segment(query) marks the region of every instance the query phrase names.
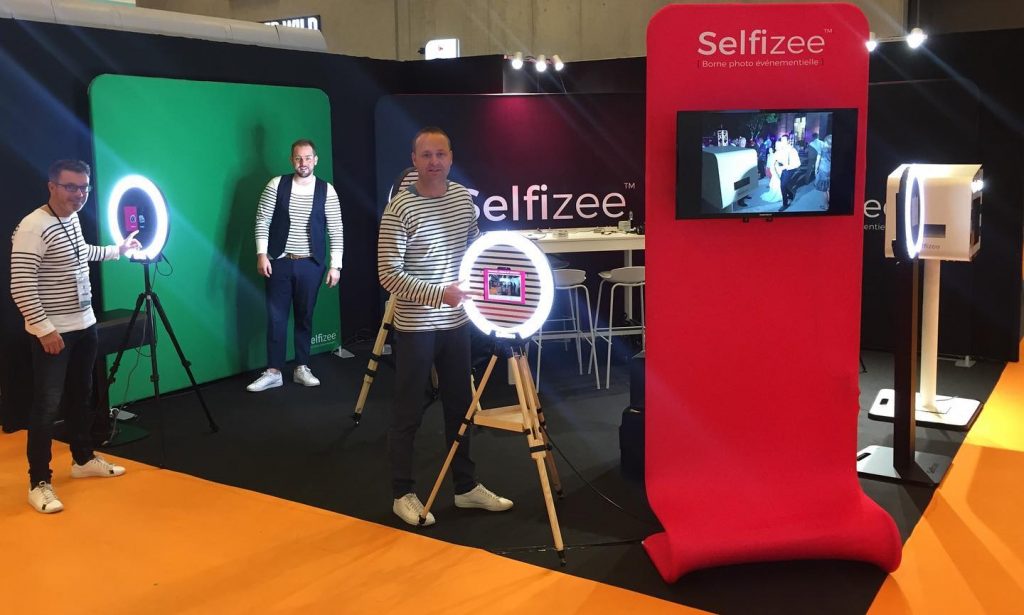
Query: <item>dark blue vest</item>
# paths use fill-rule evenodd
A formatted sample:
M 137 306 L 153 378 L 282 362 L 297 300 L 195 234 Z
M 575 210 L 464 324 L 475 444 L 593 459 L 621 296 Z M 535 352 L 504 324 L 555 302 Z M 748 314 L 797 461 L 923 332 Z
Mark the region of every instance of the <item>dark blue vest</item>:
M 275 210 L 270 223 L 268 253 L 271 258 L 275 258 L 284 252 L 290 226 L 290 220 L 289 209 L 293 175 L 281 176 L 278 186 Z M 307 231 L 310 239 L 311 256 L 318 265 L 324 263 L 326 219 L 325 206 L 327 190 L 327 182 L 316 177 L 313 199 L 312 209 L 307 227 Z

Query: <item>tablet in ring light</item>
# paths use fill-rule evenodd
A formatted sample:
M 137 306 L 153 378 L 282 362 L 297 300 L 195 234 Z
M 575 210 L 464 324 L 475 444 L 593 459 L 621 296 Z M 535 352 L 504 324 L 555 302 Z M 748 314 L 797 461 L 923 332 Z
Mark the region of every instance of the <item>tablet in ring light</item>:
M 482 235 L 469 246 L 460 266 L 459 279 L 468 283 L 467 292 L 469 296 L 464 303 L 466 313 L 472 323 L 485 334 L 507 339 L 527 338 L 539 330 L 548 317 L 552 306 L 554 290 L 552 273 L 546 256 L 536 245 L 520 233 L 508 231 L 492 231 Z
M 160 255 L 165 245 L 169 228 L 169 217 L 165 199 L 157 186 L 149 179 L 141 175 L 130 175 L 122 178 L 115 184 L 108 201 L 107 212 L 108 230 L 115 243 L 120 244 L 132 231 L 137 231 L 136 238 L 143 247 L 129 254 L 132 260 L 154 260 Z

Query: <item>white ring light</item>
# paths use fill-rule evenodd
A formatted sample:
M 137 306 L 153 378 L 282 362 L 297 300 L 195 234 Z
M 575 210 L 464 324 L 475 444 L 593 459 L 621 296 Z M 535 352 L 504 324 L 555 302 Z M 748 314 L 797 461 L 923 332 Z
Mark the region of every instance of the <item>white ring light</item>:
M 506 327 L 495 324 L 483 315 L 473 299 L 467 299 L 464 304 L 465 311 L 470 320 L 479 330 L 488 335 L 492 333 L 501 338 L 514 338 L 518 335 L 521 339 L 525 339 L 537 331 L 547 319 L 553 303 L 554 286 L 550 266 L 544 253 L 532 242 L 521 234 L 510 231 L 492 231 L 482 235 L 470 245 L 461 262 L 459 276 L 459 280 L 468 280 L 472 276 L 474 264 L 479 256 L 486 250 L 499 245 L 505 245 L 517 249 L 529 258 L 539 277 L 540 297 L 535 311 L 525 322 L 513 327 Z
M 922 178 L 917 171 L 917 165 L 909 165 L 906 186 L 906 190 L 903 196 L 904 200 L 904 232 L 908 255 L 911 259 L 916 258 L 920 253 L 923 245 L 925 210 L 925 199 Z M 917 212 L 918 216 L 918 230 L 916 239 L 913 235 L 912 224 L 912 205 L 915 188 L 917 188 L 918 202 Z
M 144 245 L 129 256 L 133 260 L 152 260 L 160 255 L 165 245 L 168 234 L 168 212 L 165 200 L 159 188 L 149 179 L 141 175 L 130 175 L 122 178 L 115 184 L 108 202 L 107 216 L 108 220 L 108 228 L 112 238 L 118 245 L 124 241 L 125 237 L 121 232 L 119 221 L 119 206 L 122 198 L 130 189 L 138 189 L 144 192 L 152 203 L 155 216 L 155 230 L 149 245 Z

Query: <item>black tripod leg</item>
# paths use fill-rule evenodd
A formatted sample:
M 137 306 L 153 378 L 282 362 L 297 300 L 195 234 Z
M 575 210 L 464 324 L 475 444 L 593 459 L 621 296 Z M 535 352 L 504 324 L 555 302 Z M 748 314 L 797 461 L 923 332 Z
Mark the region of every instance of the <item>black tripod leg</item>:
M 114 384 L 117 370 L 118 371 L 121 360 L 125 350 L 128 346 L 131 334 L 134 330 L 134 326 L 139 315 L 142 304 L 146 297 L 146 293 L 139 293 L 135 307 L 127 328 L 118 349 L 118 351 L 108 376 L 108 386 Z
M 146 321 L 151 334 L 150 340 L 151 378 L 157 410 L 160 436 L 161 454 L 161 463 L 158 465 L 161 469 L 166 467 L 166 444 L 163 414 L 164 411 L 160 404 L 159 376 L 157 354 L 157 342 L 153 312 L 155 296 L 150 293 L 145 293 L 146 309 Z
M 174 333 L 170 323 L 162 306 L 158 296 L 153 292 L 151 296 L 164 327 L 168 334 L 191 383 L 192 390 L 196 393 L 207 419 L 211 432 L 219 432 L 219 427 L 215 422 L 207 406 L 192 372 L 190 368 L 190 363 L 185 356 Z

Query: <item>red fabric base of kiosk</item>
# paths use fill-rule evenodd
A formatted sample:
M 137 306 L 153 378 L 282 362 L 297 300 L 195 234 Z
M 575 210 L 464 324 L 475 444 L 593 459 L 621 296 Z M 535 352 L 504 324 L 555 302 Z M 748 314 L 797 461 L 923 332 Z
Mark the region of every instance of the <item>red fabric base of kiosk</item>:
M 695 569 L 746 562 L 813 558 L 864 560 L 891 572 L 899 565 L 902 545 L 894 521 L 861 491 L 856 474 L 856 437 L 867 84 L 867 21 L 856 6 L 837 4 L 725 5 L 669 5 L 654 16 L 648 30 L 647 146 L 647 269 L 646 482 L 649 501 L 666 531 L 646 539 L 644 547 L 667 582 Z M 858 109 L 855 193 L 831 197 L 853 199 L 853 215 L 743 220 L 739 219 L 676 220 L 676 115 L 679 110 Z M 764 48 L 737 43 L 757 29 Z M 682 172 L 678 181 L 701 181 L 699 168 Z M 812 54 L 805 43 L 812 37 L 821 37 Z

